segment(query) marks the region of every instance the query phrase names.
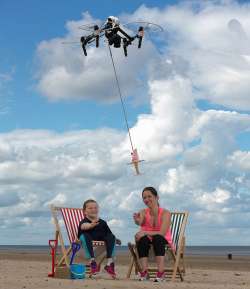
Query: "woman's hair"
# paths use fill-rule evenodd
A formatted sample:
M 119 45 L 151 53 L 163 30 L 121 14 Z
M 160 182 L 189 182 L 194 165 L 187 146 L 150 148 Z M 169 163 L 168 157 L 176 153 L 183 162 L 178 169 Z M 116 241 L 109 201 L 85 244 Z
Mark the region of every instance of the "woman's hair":
M 86 200 L 83 204 L 83 210 L 85 210 L 87 206 L 87 204 L 92 203 L 96 203 L 97 205 L 97 202 L 96 201 L 92 199 L 90 199 Z
M 158 194 L 157 190 L 153 187 L 145 187 L 142 192 L 142 196 L 145 191 L 150 191 L 156 198 L 158 195 Z

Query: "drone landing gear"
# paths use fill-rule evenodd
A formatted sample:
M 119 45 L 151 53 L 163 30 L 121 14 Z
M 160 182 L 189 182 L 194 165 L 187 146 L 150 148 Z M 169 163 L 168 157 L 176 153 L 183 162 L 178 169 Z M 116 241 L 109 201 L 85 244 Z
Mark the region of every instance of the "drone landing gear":
M 82 44 L 82 48 L 85 56 L 87 56 L 86 45 L 88 43 L 87 38 L 86 38 L 82 36 L 80 40 Z

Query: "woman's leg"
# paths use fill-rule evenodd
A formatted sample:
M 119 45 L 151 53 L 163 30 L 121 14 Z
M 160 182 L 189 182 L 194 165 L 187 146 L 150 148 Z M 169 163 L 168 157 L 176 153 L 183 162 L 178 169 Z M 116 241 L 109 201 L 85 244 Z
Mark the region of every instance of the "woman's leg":
M 143 272 L 148 270 L 148 258 L 150 246 L 151 242 L 147 236 L 142 236 L 137 242 L 137 247 L 138 253 L 142 267 L 142 270 Z
M 92 236 L 88 233 L 84 233 L 80 236 L 80 240 L 85 253 L 85 257 L 88 259 L 94 259 L 95 255 L 94 257 L 94 252 L 92 242 L 93 241 Z
M 163 272 L 165 268 L 164 263 L 165 255 L 166 239 L 161 235 L 154 235 L 152 238 L 152 242 L 154 251 L 156 258 L 157 267 L 159 272 Z

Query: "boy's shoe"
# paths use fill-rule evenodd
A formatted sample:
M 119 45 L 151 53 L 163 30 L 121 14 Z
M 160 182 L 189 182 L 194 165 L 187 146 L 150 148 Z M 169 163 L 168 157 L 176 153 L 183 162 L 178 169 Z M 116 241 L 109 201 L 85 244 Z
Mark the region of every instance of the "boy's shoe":
M 104 268 L 104 269 L 114 280 L 116 277 L 115 269 L 115 265 L 112 261 L 112 263 L 109 264 L 111 265 L 106 265 Z
M 148 271 L 146 270 L 143 272 L 139 272 L 139 280 L 141 281 L 145 281 L 150 279 L 149 276 Z
M 155 282 L 160 282 L 164 281 L 165 276 L 165 272 L 163 271 L 164 272 L 160 272 L 158 271 L 156 275 L 156 277 L 154 281 Z
M 96 261 L 91 261 L 90 266 L 90 270 L 91 270 L 90 274 L 93 275 L 97 275 L 95 274 L 99 273 L 100 269 L 97 264 Z

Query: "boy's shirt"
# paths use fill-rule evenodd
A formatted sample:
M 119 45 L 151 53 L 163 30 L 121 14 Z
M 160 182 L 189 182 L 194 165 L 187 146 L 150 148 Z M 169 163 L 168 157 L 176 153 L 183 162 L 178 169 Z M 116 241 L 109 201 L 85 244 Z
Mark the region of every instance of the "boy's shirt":
M 81 225 L 85 223 L 91 223 L 91 219 L 90 221 L 86 216 L 84 219 L 80 221 L 78 228 L 78 239 L 80 238 L 81 234 L 85 233 L 89 233 L 93 239 L 94 240 L 102 240 L 103 237 L 112 232 L 109 227 L 107 223 L 107 222 L 100 218 L 99 218 L 98 222 L 100 223 L 93 228 L 88 230 L 83 230 L 81 229 Z

